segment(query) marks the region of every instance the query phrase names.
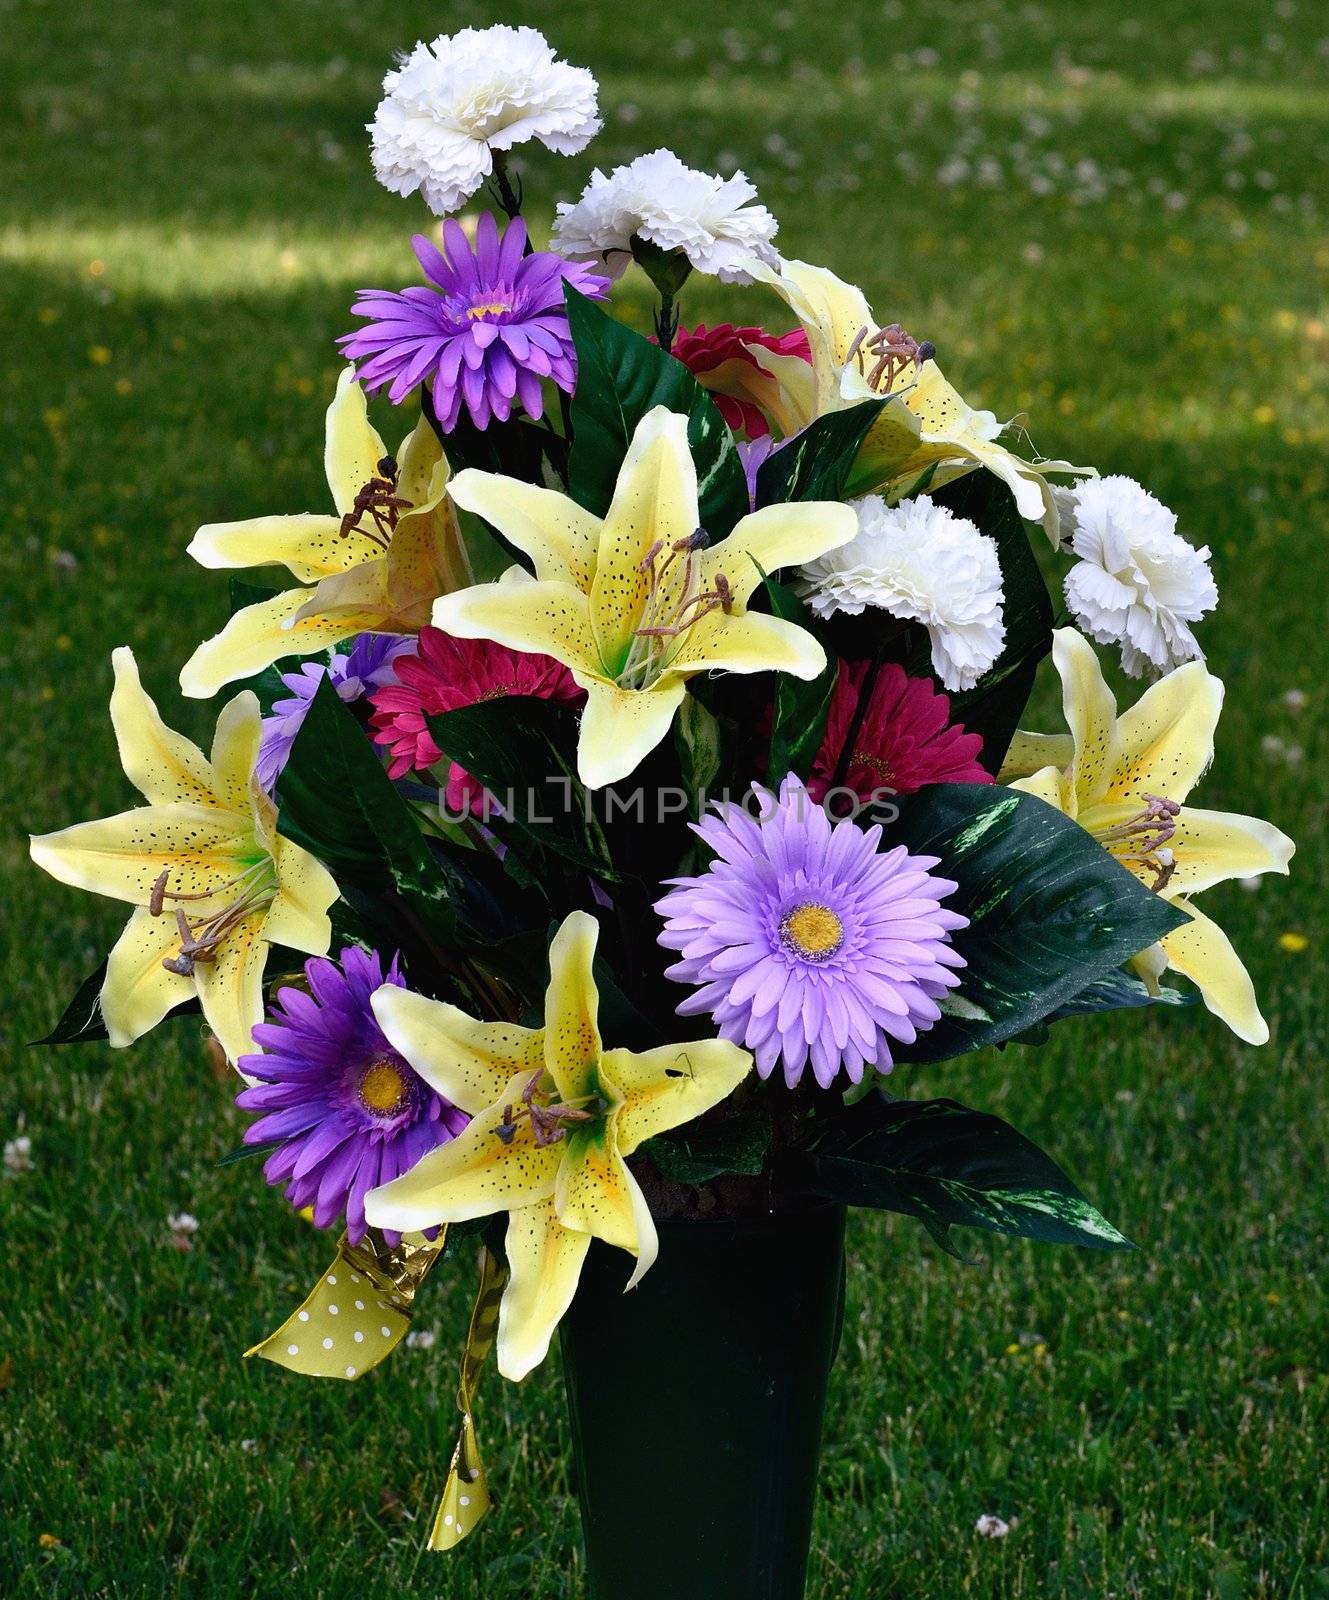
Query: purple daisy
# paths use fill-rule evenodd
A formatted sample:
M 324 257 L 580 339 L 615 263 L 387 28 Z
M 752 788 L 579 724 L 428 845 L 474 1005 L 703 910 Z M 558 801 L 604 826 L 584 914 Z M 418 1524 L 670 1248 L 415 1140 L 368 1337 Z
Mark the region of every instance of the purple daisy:
M 941 1017 L 937 1001 L 960 982 L 953 969 L 966 965 L 949 938 L 969 920 L 939 904 L 958 885 L 930 874 L 939 858 L 911 854 L 902 846 L 880 852 L 881 826 L 861 830 L 851 819 L 833 824 L 792 775 L 776 797 L 754 784 L 761 805 L 758 819 L 738 804 L 724 803 L 692 828 L 718 857 L 703 875 L 677 879 L 655 908 L 667 919 L 658 943 L 682 955 L 666 976 L 701 986 L 676 1008 L 681 1015 L 711 1014 L 722 1037 L 754 1051 L 758 1074 L 769 1077 L 782 1057 L 788 1085 L 797 1084 L 809 1059 L 818 1084 L 827 1088 L 841 1069 L 857 1084 L 868 1066 L 891 1071 L 891 1040 L 909 1043 Z
M 281 989 L 267 1021 L 255 1026 L 252 1037 L 263 1053 L 244 1055 L 237 1064 L 241 1072 L 259 1081 L 236 1096 L 240 1108 L 265 1113 L 245 1131 L 245 1144 L 281 1141 L 264 1164 L 268 1184 L 286 1184 L 286 1198 L 297 1210 L 312 1205 L 315 1225 L 326 1228 L 344 1210 L 350 1242 L 357 1243 L 365 1237 L 364 1197 L 368 1191 L 412 1168 L 426 1152 L 458 1135 L 470 1118 L 435 1092 L 388 1043 L 371 1011 L 371 995 L 385 984 L 404 986 L 395 958 L 385 975 L 379 955 L 350 946 L 342 951 L 340 965 L 327 957 L 310 959 L 305 968 L 310 993 L 290 987 Z M 387 1232 L 390 1244 L 400 1237 Z
M 517 400 L 531 418 L 542 416 L 544 377 L 570 393 L 575 383 L 575 352 L 564 307 L 564 282 L 595 298 L 606 294 L 609 281 L 582 263 L 571 263 L 550 252 L 525 253 L 528 233 L 520 217 L 509 222 L 502 236 L 491 213 L 479 219 L 474 250 L 455 219 L 443 223 L 444 253 L 419 234 L 412 240 L 417 259 L 434 287 L 412 286 L 400 292 L 361 290 L 351 310 L 368 324 L 337 340 L 344 354 L 358 364 L 358 377 L 370 393 L 390 384 L 389 398 L 398 405 L 419 382 L 430 380 L 436 416 L 445 432 L 455 427 L 463 402 L 478 429 L 486 429 L 491 416 L 506 422 Z
M 255 769 L 260 785 L 270 793 L 286 761 L 323 677 L 329 677 L 341 701 L 349 703 L 398 681 L 392 664 L 401 653 L 415 648 L 414 638 L 396 635 L 367 633 L 359 635 L 348 653 L 334 653 L 327 664 L 306 662 L 297 671 L 281 675 L 283 684 L 291 691 L 291 697 L 274 701 L 268 715 L 263 719 L 259 754 Z

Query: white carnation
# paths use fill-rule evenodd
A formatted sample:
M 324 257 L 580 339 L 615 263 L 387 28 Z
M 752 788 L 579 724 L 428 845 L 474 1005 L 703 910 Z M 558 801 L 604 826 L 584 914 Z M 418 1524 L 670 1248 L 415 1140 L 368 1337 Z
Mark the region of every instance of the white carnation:
M 933 669 L 948 691 L 971 689 L 1000 656 L 1004 641 L 1002 577 L 995 542 L 970 522 L 924 495 L 892 507 L 875 495 L 855 503 L 859 527 L 854 539 L 803 567 L 798 587 L 820 618 L 843 612 L 857 616 L 869 605 L 923 625 L 930 636 Z
M 1124 671 L 1135 677 L 1164 672 L 1203 655 L 1189 624 L 1216 606 L 1218 597 L 1209 564 L 1209 548 L 1197 549 L 1176 533 L 1176 516 L 1133 479 L 1117 475 L 1085 481 L 1067 494 L 1067 514 L 1063 525 L 1070 535 L 1069 547 L 1079 559 L 1065 580 L 1066 600 L 1082 631 L 1099 644 L 1120 646 Z
M 454 211 L 480 187 L 493 171 L 493 151 L 505 151 L 534 138 L 559 155 L 580 153 L 602 125 L 598 112 L 596 80 L 588 70 L 560 61 L 543 35 L 533 28 L 498 25 L 483 29 L 467 28 L 416 46 L 384 80 L 385 95 L 370 126 L 375 174 L 391 190 L 404 196 L 420 189 L 428 206 L 439 216 Z
M 773 264 L 776 220 L 764 206 L 753 204 L 757 190 L 741 171 L 726 180 L 688 167 L 669 149 L 657 149 L 606 175 L 597 168 L 579 200 L 558 205 L 552 243 L 568 259 L 603 261 L 615 278 L 627 267 L 634 235 L 667 251 L 682 250 L 695 270 L 738 285 L 751 282 L 746 266 L 754 258 Z

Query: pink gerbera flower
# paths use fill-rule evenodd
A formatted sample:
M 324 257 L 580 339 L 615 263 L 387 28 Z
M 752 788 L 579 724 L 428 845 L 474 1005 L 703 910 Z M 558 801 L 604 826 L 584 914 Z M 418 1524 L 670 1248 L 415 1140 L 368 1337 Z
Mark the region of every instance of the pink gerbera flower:
M 807 334 L 800 328 L 778 337 L 758 328 L 723 324 L 710 328 L 700 323 L 691 332 L 680 326 L 670 351 L 712 393 L 719 411 L 732 431 L 754 440 L 769 435 L 772 416 L 785 434 L 793 430 L 781 382 L 761 364 L 753 349 L 760 348 L 781 356 L 812 362 Z
M 458 639 L 430 626 L 420 632 L 417 655 L 399 656 L 394 663 L 398 681 L 379 690 L 371 697 L 374 709 L 371 719 L 375 741 L 390 748 L 389 774 L 394 780 L 413 770 L 425 770 L 441 759 L 442 753 L 428 730 L 427 717 L 500 697 L 515 695 L 578 703 L 585 697 L 566 668 L 546 655 L 515 651 L 491 641 Z M 447 806 L 454 813 L 482 810 L 485 790 L 455 762 L 450 765 L 446 788 Z
M 847 788 L 864 800 L 883 788 L 897 795 L 909 795 L 929 784 L 943 782 L 990 784 L 994 778 L 979 762 L 983 739 L 950 722 L 950 699 L 926 679 L 909 677 L 899 664 L 888 663 L 879 670 L 843 776 L 837 776 L 846 740 L 850 737 L 869 664 L 841 662 L 830 705 L 825 735 L 808 780 L 808 792 L 819 802 L 833 786 Z

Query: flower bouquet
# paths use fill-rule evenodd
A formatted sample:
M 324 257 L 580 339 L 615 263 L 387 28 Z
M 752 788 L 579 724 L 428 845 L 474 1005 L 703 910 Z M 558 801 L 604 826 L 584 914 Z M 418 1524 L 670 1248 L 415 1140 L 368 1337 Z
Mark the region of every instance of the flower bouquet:
M 163 723 L 128 650 L 115 651 L 111 716 L 125 772 L 145 804 L 32 840 L 33 859 L 58 879 L 129 904 L 127 929 L 49 1037 L 129 1045 L 171 1013 L 199 1010 L 242 1079 L 246 1153 L 318 1229 L 344 1223 L 333 1261 L 302 1306 L 250 1353 L 302 1374 L 358 1380 L 402 1341 L 431 1274 L 479 1271 L 474 1311 L 462 1345 L 459 1437 L 428 1542 L 446 1550 L 472 1530 L 490 1501 L 472 1413 L 490 1349 L 504 1378 L 522 1380 L 561 1332 L 592 1592 L 601 1598 L 799 1596 L 806 1567 L 822 1408 L 843 1306 L 843 1213 L 849 1204 L 910 1214 L 950 1253 L 957 1225 L 1105 1250 L 1128 1245 L 1053 1160 L 1000 1119 L 951 1100 L 898 1099 L 893 1069 L 1020 1041 L 1082 1014 L 1202 1002 L 1247 1042 L 1268 1036 L 1240 957 L 1195 899 L 1217 881 L 1287 868 L 1293 844 L 1266 822 L 1194 807 L 1223 700 L 1191 628 L 1217 602 L 1207 557 L 1139 484 L 1036 456 L 1013 426 L 969 405 L 942 375 L 936 346 L 878 318 L 859 289 L 776 250 L 776 223 L 743 175 L 709 177 L 661 149 L 591 180 L 536 249 L 513 151 L 527 140 L 574 157 L 599 130 L 595 83 L 531 30 L 495 27 L 421 44 L 390 73 L 371 132 L 378 177 L 447 219 L 413 241 L 424 282 L 359 294 L 326 427 L 327 506 L 201 527 L 189 553 L 212 569 L 286 568 L 284 588 L 233 585 L 231 618 L 182 668 L 184 693 L 207 698 L 230 686 L 208 755 Z M 750 326 L 680 323 L 694 273 L 745 288 Z M 1019 732 L 1038 665 L 1049 653 L 1062 684 L 1064 730 Z M 612 286 L 631 268 L 653 286 L 652 338 L 615 316 Z M 1126 674 L 1154 680 L 1120 715 L 1093 646 L 1118 647 Z M 409 410 L 390 447 L 369 417 L 368 392 Z M 1044 572 L 1063 562 L 1068 624 L 1057 628 Z M 454 216 L 487 185 L 493 208 Z

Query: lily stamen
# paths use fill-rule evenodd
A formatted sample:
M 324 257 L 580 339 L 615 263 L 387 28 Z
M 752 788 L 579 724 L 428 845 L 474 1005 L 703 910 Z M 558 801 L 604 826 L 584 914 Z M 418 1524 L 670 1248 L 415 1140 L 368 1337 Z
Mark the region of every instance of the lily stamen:
M 166 900 L 174 901 L 174 916 L 180 940 L 178 954 L 162 959 L 164 969 L 186 977 L 193 976 L 197 963 L 215 962 L 219 945 L 244 919 L 272 902 L 276 895 L 277 885 L 272 862 L 264 857 L 239 875 L 207 891 L 172 891 L 168 890 L 169 870 L 164 870 L 153 884 L 148 908 L 153 917 L 164 913 Z M 215 913 L 202 916 L 192 923 L 178 902 L 208 900 L 237 887 L 241 890 L 232 901 Z
M 541 1075 L 534 1075 L 521 1095 L 522 1105 L 516 1108 L 510 1103 L 504 1106 L 502 1118 L 494 1130 L 503 1145 L 511 1145 L 522 1120 L 529 1120 L 535 1145 L 542 1149 L 565 1138 L 570 1126 L 593 1121 L 608 1109 L 608 1104 L 601 1095 L 593 1094 L 572 1102 L 543 1102 L 538 1098 Z
M 346 538 L 353 532 L 362 532 L 386 551 L 402 511 L 410 508 L 411 502 L 397 495 L 398 464 L 393 456 L 383 456 L 376 465 L 379 476 L 372 477 L 357 493 L 351 508 L 342 518 L 339 530 L 339 537 Z M 367 516 L 373 519 L 373 528 L 365 526 L 363 519 Z
M 1181 811 L 1181 804 L 1166 797 L 1146 793 L 1143 797 L 1146 803 L 1145 808 L 1128 820 L 1099 834 L 1100 842 L 1106 845 L 1129 843 L 1135 847 L 1122 853 L 1120 859 L 1125 862 L 1138 864 L 1154 873 L 1155 880 L 1152 886 L 1155 892 L 1161 891 L 1175 874 L 1177 865 L 1174 853 L 1169 846 L 1177 830 L 1177 819 Z

